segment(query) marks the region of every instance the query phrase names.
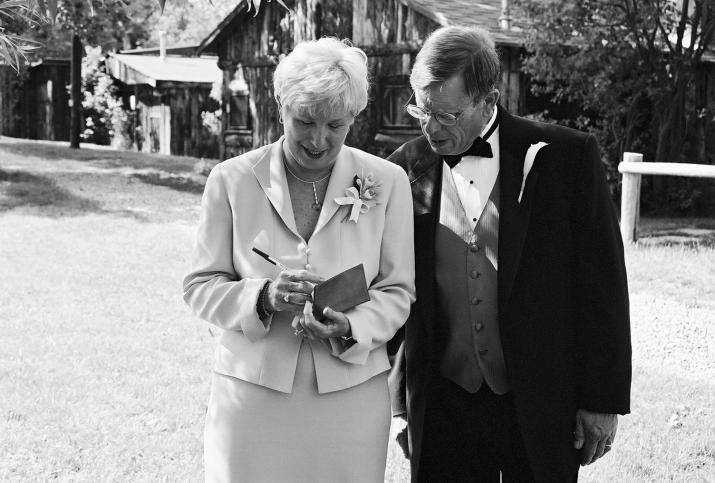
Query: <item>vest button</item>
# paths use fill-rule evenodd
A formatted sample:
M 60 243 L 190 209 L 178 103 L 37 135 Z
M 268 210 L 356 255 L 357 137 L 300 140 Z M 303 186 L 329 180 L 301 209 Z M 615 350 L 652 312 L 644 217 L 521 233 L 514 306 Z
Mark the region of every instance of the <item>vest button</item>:
M 474 330 L 478 332 L 482 330 L 484 327 L 485 326 L 481 323 L 478 322 L 474 324 Z
M 476 270 L 472 270 L 470 273 L 470 277 L 473 279 L 475 279 L 479 277 L 480 275 L 480 273 Z
M 486 355 L 488 352 L 488 350 L 486 349 L 482 349 L 478 351 L 479 355 L 482 356 Z
M 479 246 L 475 243 L 471 243 L 469 246 L 470 251 L 474 253 L 478 251 L 479 250 Z
M 471 304 L 473 305 L 477 305 L 483 301 L 477 297 L 473 297 L 471 300 Z

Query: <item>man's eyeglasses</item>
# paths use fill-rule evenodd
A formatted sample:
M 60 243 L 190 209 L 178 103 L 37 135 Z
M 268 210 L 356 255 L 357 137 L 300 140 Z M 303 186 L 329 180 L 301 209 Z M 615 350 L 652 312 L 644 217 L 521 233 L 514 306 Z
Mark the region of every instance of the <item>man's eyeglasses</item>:
M 418 106 L 413 104 L 406 104 L 405 109 L 408 114 L 422 122 L 427 122 L 430 117 L 434 117 L 437 122 L 445 126 L 451 126 L 456 125 L 458 121 L 463 114 L 463 112 L 456 114 L 441 112 L 429 112 Z
M 445 126 L 452 126 L 456 124 L 464 113 L 462 112 L 455 114 L 440 112 L 432 113 L 414 104 L 410 104 L 409 102 L 415 96 L 413 91 L 404 108 L 408 114 L 422 122 L 427 122 L 431 116 L 434 116 L 437 122 Z

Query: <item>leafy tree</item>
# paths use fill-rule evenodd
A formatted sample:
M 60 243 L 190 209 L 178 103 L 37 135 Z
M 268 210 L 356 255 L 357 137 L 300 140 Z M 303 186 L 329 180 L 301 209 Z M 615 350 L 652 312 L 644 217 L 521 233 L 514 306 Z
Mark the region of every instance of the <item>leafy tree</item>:
M 88 47 L 84 50 L 86 54 L 82 60 L 82 87 L 83 97 L 82 104 L 85 127 L 81 135 L 83 141 L 98 144 L 111 144 L 120 148 L 127 148 L 131 146 L 132 141 L 130 129 L 131 123 L 127 113 L 123 108 L 121 99 L 117 95 L 117 89 L 112 78 L 105 70 L 104 56 L 100 47 Z
M 713 0 L 587 0 L 577 2 L 518 0 L 517 5 L 523 15 L 528 53 L 524 63 L 524 70 L 535 82 L 533 89 L 535 93 L 550 96 L 553 101 L 570 103 L 581 108 L 581 116 L 572 120 L 576 126 L 596 129 L 606 150 L 610 163 L 614 165 L 623 151 L 645 152 L 646 158 L 660 162 L 680 160 L 686 142 L 704 143 L 702 134 L 698 137 L 694 126 L 713 116 L 713 105 L 700 105 L 696 92 L 696 73 L 702 66 L 703 55 L 712 48 L 715 29 L 715 7 Z M 695 152 L 704 158 L 704 148 Z

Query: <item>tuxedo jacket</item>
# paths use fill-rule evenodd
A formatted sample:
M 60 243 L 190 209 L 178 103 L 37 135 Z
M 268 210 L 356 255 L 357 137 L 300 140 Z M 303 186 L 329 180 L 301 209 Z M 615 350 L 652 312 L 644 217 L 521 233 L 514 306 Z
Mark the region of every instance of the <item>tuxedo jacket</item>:
M 604 413 L 629 413 L 631 354 L 628 291 L 622 244 L 617 219 L 594 137 L 568 128 L 535 122 L 510 115 L 501 109 L 500 135 L 500 204 L 498 261 L 498 298 L 500 333 L 509 381 L 530 464 L 537 478 L 547 480 L 573 473 L 579 465 L 578 453 L 573 449 L 573 433 L 577 408 Z M 443 159 L 432 151 L 424 135 L 401 146 L 389 159 L 403 168 L 410 178 L 414 207 L 417 298 L 405 328 L 404 347 L 412 476 L 415 481 L 419 472 L 426 390 L 431 378 L 438 377 L 446 332 L 435 281 L 435 232 L 439 217 Z M 519 201 L 524 172 L 525 155 L 531 144 L 549 143 L 538 152 Z
M 214 168 L 207 179 L 191 270 L 184 280 L 184 299 L 198 316 L 224 330 L 215 353 L 214 371 L 283 392 L 291 392 L 302 338 L 295 335 L 291 323 L 295 314 L 291 312 L 276 312 L 264 323 L 259 319 L 256 309 L 257 298 L 265 282 L 275 278 L 280 270 L 252 251 L 254 247 L 270 255 L 291 269 L 306 269 L 328 278 L 356 265 L 363 263 L 370 300 L 345 312 L 351 323 L 352 336 L 357 342 L 345 350 L 342 344 L 308 341 L 312 349 L 319 393 L 323 393 L 351 387 L 389 369 L 385 344 L 405 322 L 414 296 L 414 266 L 412 205 L 409 184 L 405 173 L 394 164 L 356 149 L 343 147 L 334 165 L 320 215 L 312 235 L 306 242 L 297 232 L 282 157 L 282 140 L 221 163 Z M 379 184 L 376 205 L 360 215 L 357 222 L 344 221 L 350 207 L 337 204 L 334 199 L 344 196 L 356 176 L 365 176 L 370 173 Z

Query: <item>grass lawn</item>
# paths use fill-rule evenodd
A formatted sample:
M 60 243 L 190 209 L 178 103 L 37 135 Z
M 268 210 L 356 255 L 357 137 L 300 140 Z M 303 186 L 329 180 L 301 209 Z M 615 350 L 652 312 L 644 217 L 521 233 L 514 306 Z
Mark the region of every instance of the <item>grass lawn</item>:
M 85 482 L 197 482 L 202 480 L 202 430 L 216 330 L 192 316 L 181 300 L 181 281 L 188 264 L 200 202 L 202 160 L 115 152 L 99 148 L 70 151 L 61 143 L 30 142 L 0 137 L 0 331 L 0 482 L 78 481 Z M 702 482 L 715 481 L 715 272 L 715 220 L 643 220 L 644 242 L 627 250 L 631 295 L 634 366 L 632 414 L 621 419 L 615 449 L 601 461 L 583 470 L 581 482 Z M 386 482 L 408 482 L 409 470 L 397 447 L 390 445 Z

